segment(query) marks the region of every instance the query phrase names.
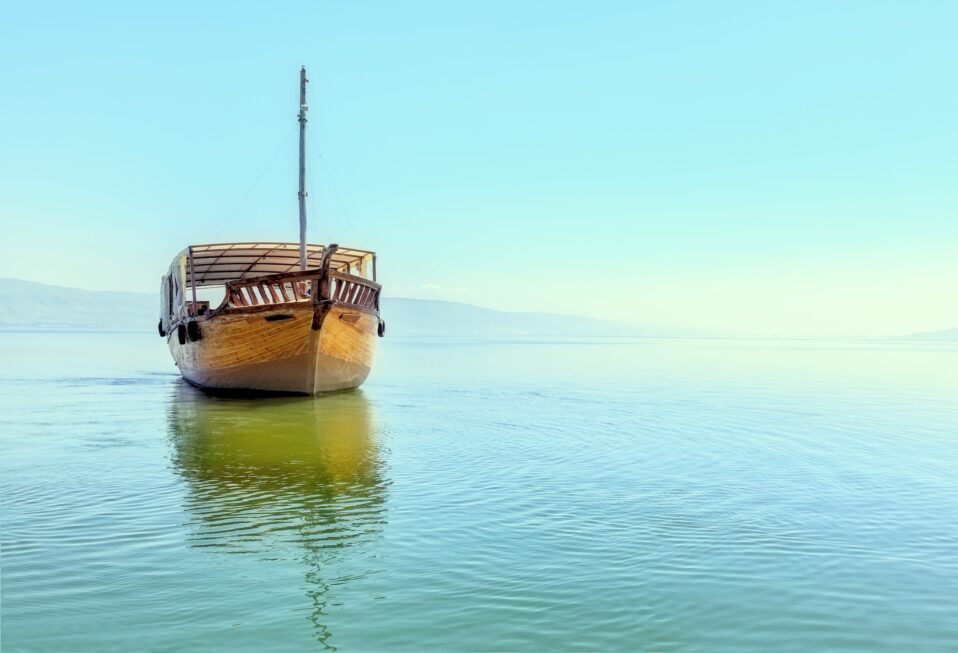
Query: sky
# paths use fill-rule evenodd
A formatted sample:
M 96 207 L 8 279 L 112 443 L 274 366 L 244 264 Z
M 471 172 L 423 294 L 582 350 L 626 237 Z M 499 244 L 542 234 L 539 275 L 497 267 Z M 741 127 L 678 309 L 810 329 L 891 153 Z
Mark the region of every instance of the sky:
M 951 2 L 494 2 L 56 3 L 6 1 L 0 8 L 0 227 L 4 244 L 0 275 L 89 289 L 155 291 L 173 255 L 190 243 L 298 239 L 296 124 L 299 66 L 306 65 L 310 82 L 307 152 L 310 240 L 376 250 L 385 295 L 455 300 L 505 310 L 561 312 L 729 335 L 880 336 L 958 327 L 958 38 L 958 4 Z

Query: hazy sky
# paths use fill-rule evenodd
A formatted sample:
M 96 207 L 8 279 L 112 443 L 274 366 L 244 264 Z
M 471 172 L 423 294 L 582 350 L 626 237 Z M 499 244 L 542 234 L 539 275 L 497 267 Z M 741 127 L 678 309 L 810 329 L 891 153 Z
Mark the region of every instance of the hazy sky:
M 958 326 L 958 37 L 958 2 L 862 2 L 422 2 L 186 3 L 81 3 L 5 2 L 0 10 L 0 224 L 4 243 L 0 275 L 95 289 L 155 290 L 171 257 L 189 242 L 297 239 L 295 123 L 298 67 L 306 64 L 310 79 L 310 238 L 380 251 L 380 277 L 388 294 L 459 300 L 502 309 L 555 311 L 724 332 L 813 335 L 888 335 Z

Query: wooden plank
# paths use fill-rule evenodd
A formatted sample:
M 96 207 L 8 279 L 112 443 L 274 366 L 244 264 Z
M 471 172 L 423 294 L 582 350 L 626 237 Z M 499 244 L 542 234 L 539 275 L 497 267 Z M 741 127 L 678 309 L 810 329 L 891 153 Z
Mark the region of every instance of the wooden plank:
M 288 310 L 291 308 L 296 308 L 307 305 L 303 302 L 286 305 L 281 305 L 270 304 L 253 306 L 229 308 L 218 315 L 237 315 L 254 314 L 264 312 Z M 355 311 L 359 311 L 371 315 L 378 316 L 379 312 L 374 308 L 359 306 L 350 306 L 348 310 Z M 210 319 L 210 316 L 206 316 L 200 319 Z M 339 304 L 341 307 L 346 305 Z M 211 317 L 217 317 L 217 314 Z
M 290 266 L 266 263 L 256 263 L 258 269 L 267 268 L 264 274 L 259 274 L 255 276 L 243 276 L 250 268 L 250 261 L 237 262 L 231 266 L 224 264 L 218 264 L 214 268 L 198 267 L 198 274 L 202 279 L 197 286 L 213 285 L 218 282 L 233 281 L 240 281 L 254 283 L 265 281 L 277 281 L 281 279 L 308 278 L 321 275 L 322 270 L 314 268 L 306 271 L 292 270 Z M 375 282 L 358 276 L 331 269 L 329 273 L 331 278 L 341 278 L 352 282 L 377 288 L 382 287 Z M 269 267 L 279 268 L 274 271 L 268 271 Z M 331 265 L 337 261 L 332 260 Z
M 358 283 L 379 289 L 381 285 L 373 281 L 358 276 L 337 271 L 330 273 L 331 278 L 344 279 L 353 282 Z
M 356 299 L 355 303 L 361 306 L 365 305 L 365 301 L 371 291 L 369 287 L 365 286 L 361 286 L 361 290 Z
M 353 304 L 357 303 L 358 296 L 360 292 L 363 288 L 363 286 L 359 284 L 354 284 L 354 287 L 350 291 L 347 297 L 347 303 Z
M 272 298 L 273 303 L 281 303 L 281 300 L 275 288 L 273 282 L 266 285 L 268 289 Z
M 260 283 L 255 286 L 259 292 L 264 304 L 268 304 L 272 303 L 270 299 L 269 295 L 266 290 L 266 284 Z

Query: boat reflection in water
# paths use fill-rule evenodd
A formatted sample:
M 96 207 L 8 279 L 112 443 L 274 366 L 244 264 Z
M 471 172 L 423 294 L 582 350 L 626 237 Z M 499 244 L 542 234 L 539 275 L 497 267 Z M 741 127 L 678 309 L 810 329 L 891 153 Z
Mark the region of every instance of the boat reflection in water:
M 311 398 L 263 398 L 254 401 L 214 397 L 183 384 L 176 387 L 169 415 L 174 467 L 188 484 L 187 508 L 195 523 L 190 545 L 228 553 L 260 554 L 265 561 L 287 556 L 290 550 L 302 556 L 317 638 L 324 644 L 331 634 L 322 622 L 331 578 L 324 577 L 324 571 L 359 553 L 357 549 L 379 538 L 385 521 L 386 480 L 381 473 L 382 464 L 376 444 L 369 404 L 359 390 Z

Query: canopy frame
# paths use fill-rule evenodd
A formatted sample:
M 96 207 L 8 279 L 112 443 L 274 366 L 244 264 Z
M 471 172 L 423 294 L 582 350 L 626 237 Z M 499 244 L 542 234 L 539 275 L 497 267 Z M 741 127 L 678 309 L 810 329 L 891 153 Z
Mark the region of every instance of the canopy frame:
M 215 286 L 252 277 L 298 271 L 301 267 L 300 244 L 285 242 L 240 242 L 191 245 L 181 252 L 174 261 L 185 259 L 189 283 L 195 293 L 196 288 Z M 334 271 L 350 273 L 354 268 L 362 277 L 371 271 L 374 281 L 376 255 L 372 251 L 341 247 L 334 250 L 329 267 Z M 321 266 L 326 247 L 322 245 L 306 244 L 307 269 L 317 268 Z

